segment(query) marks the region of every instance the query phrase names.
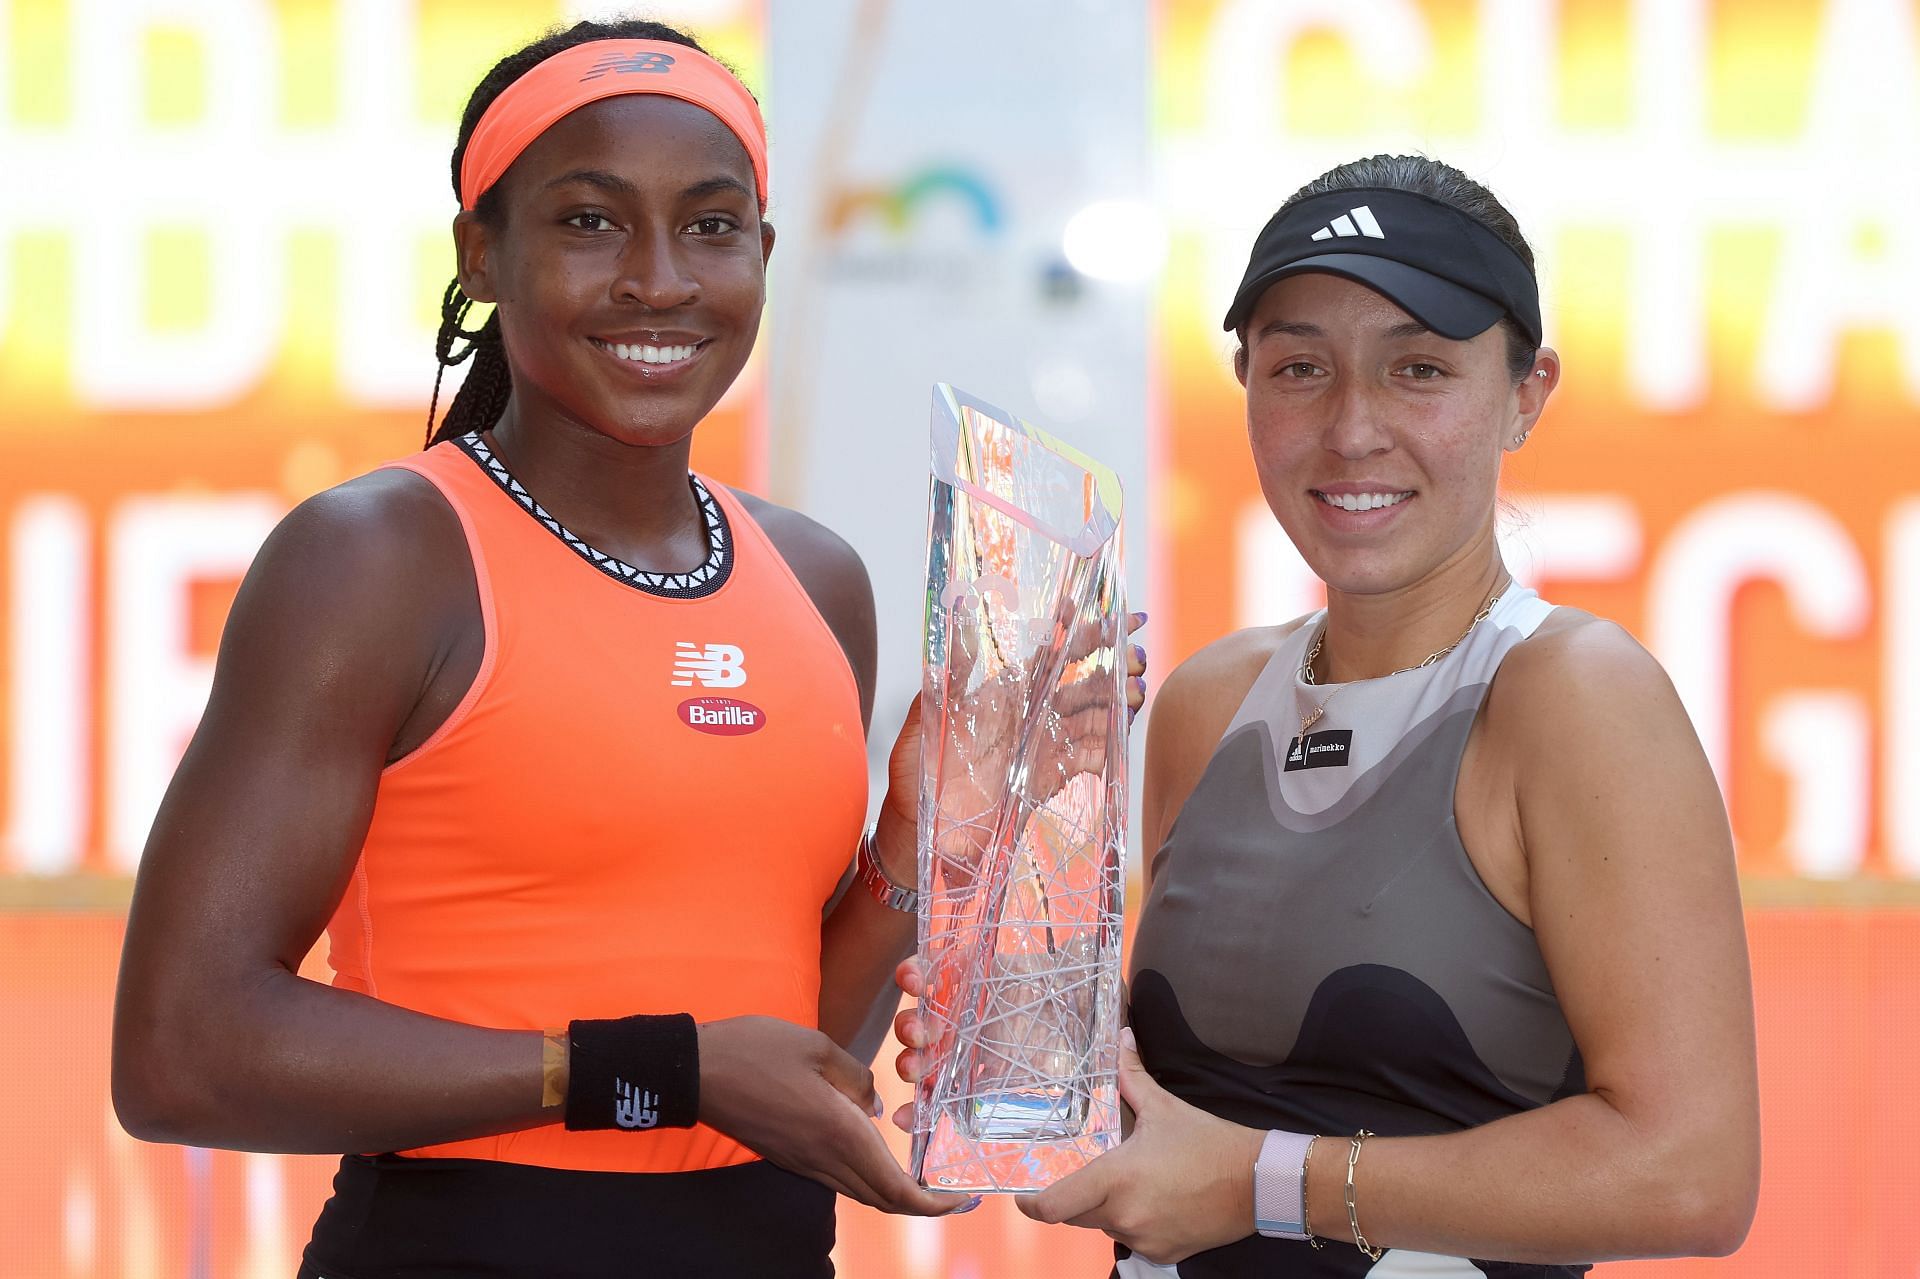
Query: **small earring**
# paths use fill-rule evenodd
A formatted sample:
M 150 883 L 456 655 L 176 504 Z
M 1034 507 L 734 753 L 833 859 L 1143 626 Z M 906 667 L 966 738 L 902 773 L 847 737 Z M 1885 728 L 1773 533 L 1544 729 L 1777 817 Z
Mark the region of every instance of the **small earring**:
M 1531 428 L 1526 431 L 1524 431 L 1512 438 L 1511 447 L 1517 448 L 1524 444 L 1529 437 Z
M 1547 370 L 1537 370 L 1535 376 L 1542 378 L 1545 378 L 1549 375 Z

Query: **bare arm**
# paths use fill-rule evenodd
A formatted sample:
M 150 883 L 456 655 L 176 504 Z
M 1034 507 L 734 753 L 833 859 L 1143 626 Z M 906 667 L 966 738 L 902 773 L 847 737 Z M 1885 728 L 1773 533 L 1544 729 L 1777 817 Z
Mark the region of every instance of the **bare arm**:
M 914 917 L 884 907 L 852 880 L 854 847 L 848 846 L 848 871 L 822 920 L 818 1022 L 821 1031 L 864 1063 L 872 1060 L 899 998 L 890 980 L 894 965 L 914 948 Z M 837 640 L 852 671 L 859 694 L 863 728 L 871 729 L 877 660 L 877 628 L 871 582 L 856 552 L 841 538 L 813 520 L 750 495 L 740 495 L 775 544 Z M 903 803 L 881 804 L 880 847 L 883 861 L 901 884 L 913 883 L 916 854 L 913 811 L 906 809 L 904 827 L 899 815 Z M 917 793 L 910 790 L 904 803 L 910 805 Z
M 1596 622 L 1537 639 L 1507 659 L 1480 730 L 1496 735 L 1511 766 L 1513 803 L 1529 874 L 1528 900 L 1543 955 L 1586 1065 L 1589 1092 L 1454 1135 L 1367 1141 L 1355 1179 L 1361 1228 L 1374 1245 L 1521 1261 L 1556 1262 L 1731 1252 L 1744 1237 L 1758 1192 L 1758 1112 L 1751 998 L 1731 842 L 1717 789 L 1672 687 L 1652 659 L 1617 628 Z M 1207 1115 L 1163 1092 L 1130 1059 L 1121 1083 L 1139 1118 L 1127 1145 L 1022 1207 L 1038 1218 L 1106 1229 L 1154 1260 L 1170 1260 L 1251 1234 L 1250 1170 L 1259 1134 Z M 1333 1134 L 1313 1147 L 1308 1196 L 1315 1233 L 1350 1241 L 1343 1199 L 1348 1134 Z
M 901 996 L 893 980 L 895 967 L 915 949 L 918 923 L 914 914 L 889 908 L 876 900 L 863 885 L 849 881 L 823 923 L 820 1028 L 860 1061 L 870 1063 L 880 1047 Z M 917 880 L 917 820 L 903 814 L 891 791 L 882 805 L 876 832 L 876 853 L 892 882 L 911 887 Z M 902 739 L 917 747 L 917 716 L 902 729 Z
M 1543 1262 L 1732 1252 L 1746 1235 L 1758 1193 L 1759 1123 L 1752 999 L 1733 850 L 1719 791 L 1671 684 L 1652 658 L 1616 627 L 1592 622 L 1524 647 L 1509 659 L 1486 712 L 1512 768 L 1533 925 L 1558 996 L 1584 1060 L 1589 1092 L 1458 1135 L 1367 1143 L 1362 1157 L 1366 1234 L 1389 1246 Z M 1316 1146 L 1311 1201 L 1338 1205 L 1344 1181 L 1344 1142 Z M 1346 1226 L 1316 1211 L 1316 1227 L 1338 1237 Z
M 541 1035 L 456 1025 L 303 979 L 296 971 L 341 895 L 369 823 L 380 769 L 436 671 L 454 655 L 463 607 L 478 611 L 472 576 L 452 513 L 415 476 L 372 476 L 311 500 L 292 513 L 267 542 L 241 589 L 224 635 L 208 708 L 160 809 L 138 873 L 116 1003 L 113 1086 L 116 1109 L 131 1132 L 149 1139 L 271 1150 L 331 1152 L 393 1149 L 549 1122 L 540 1109 Z

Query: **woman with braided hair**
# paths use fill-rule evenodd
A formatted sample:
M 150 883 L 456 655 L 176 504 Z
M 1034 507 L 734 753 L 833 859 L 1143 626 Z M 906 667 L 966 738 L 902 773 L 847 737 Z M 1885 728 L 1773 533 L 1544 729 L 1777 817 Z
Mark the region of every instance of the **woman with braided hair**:
M 869 1059 L 890 1011 L 887 975 L 914 940 L 896 885 L 913 882 L 915 793 L 896 783 L 867 836 L 864 733 L 872 702 L 876 641 L 871 588 L 853 550 L 813 521 L 689 472 L 690 435 L 740 372 L 757 334 L 770 249 L 764 131 L 752 95 L 684 34 L 651 22 L 581 23 L 503 59 L 472 95 L 453 157 L 458 275 L 446 298 L 438 362 L 473 366 L 426 451 L 307 500 L 269 538 L 235 601 L 206 714 L 159 812 L 135 889 L 116 1011 L 114 1101 L 125 1126 L 144 1139 L 345 1156 L 300 1274 L 341 1279 L 410 1274 L 830 1275 L 834 1190 L 895 1213 L 940 1214 L 958 1203 L 915 1187 L 876 1131 Z M 299 963 L 324 928 L 336 977 L 331 988 L 299 977 Z M 896 748 L 896 777 L 914 777 L 912 722 Z M 471 303 L 495 304 L 484 326 L 465 327 Z

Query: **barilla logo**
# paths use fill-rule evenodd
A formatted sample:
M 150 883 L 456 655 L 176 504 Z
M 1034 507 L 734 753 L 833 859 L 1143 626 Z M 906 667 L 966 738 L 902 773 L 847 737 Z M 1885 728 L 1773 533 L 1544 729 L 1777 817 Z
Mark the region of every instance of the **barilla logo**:
M 737 736 L 756 732 L 766 724 L 765 712 L 753 704 L 727 697 L 709 696 L 690 699 L 681 703 L 678 708 L 679 717 L 687 726 L 708 734 L 724 736 Z

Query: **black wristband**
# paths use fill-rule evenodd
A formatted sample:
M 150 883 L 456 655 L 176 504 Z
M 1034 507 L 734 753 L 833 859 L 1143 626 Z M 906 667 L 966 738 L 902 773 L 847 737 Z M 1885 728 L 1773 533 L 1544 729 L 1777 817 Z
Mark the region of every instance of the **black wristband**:
M 569 1025 L 568 1083 L 564 1105 L 564 1125 L 567 1130 L 685 1128 L 697 1123 L 699 1096 L 697 1023 L 690 1014 L 641 1015 L 609 1020 L 573 1020 Z

